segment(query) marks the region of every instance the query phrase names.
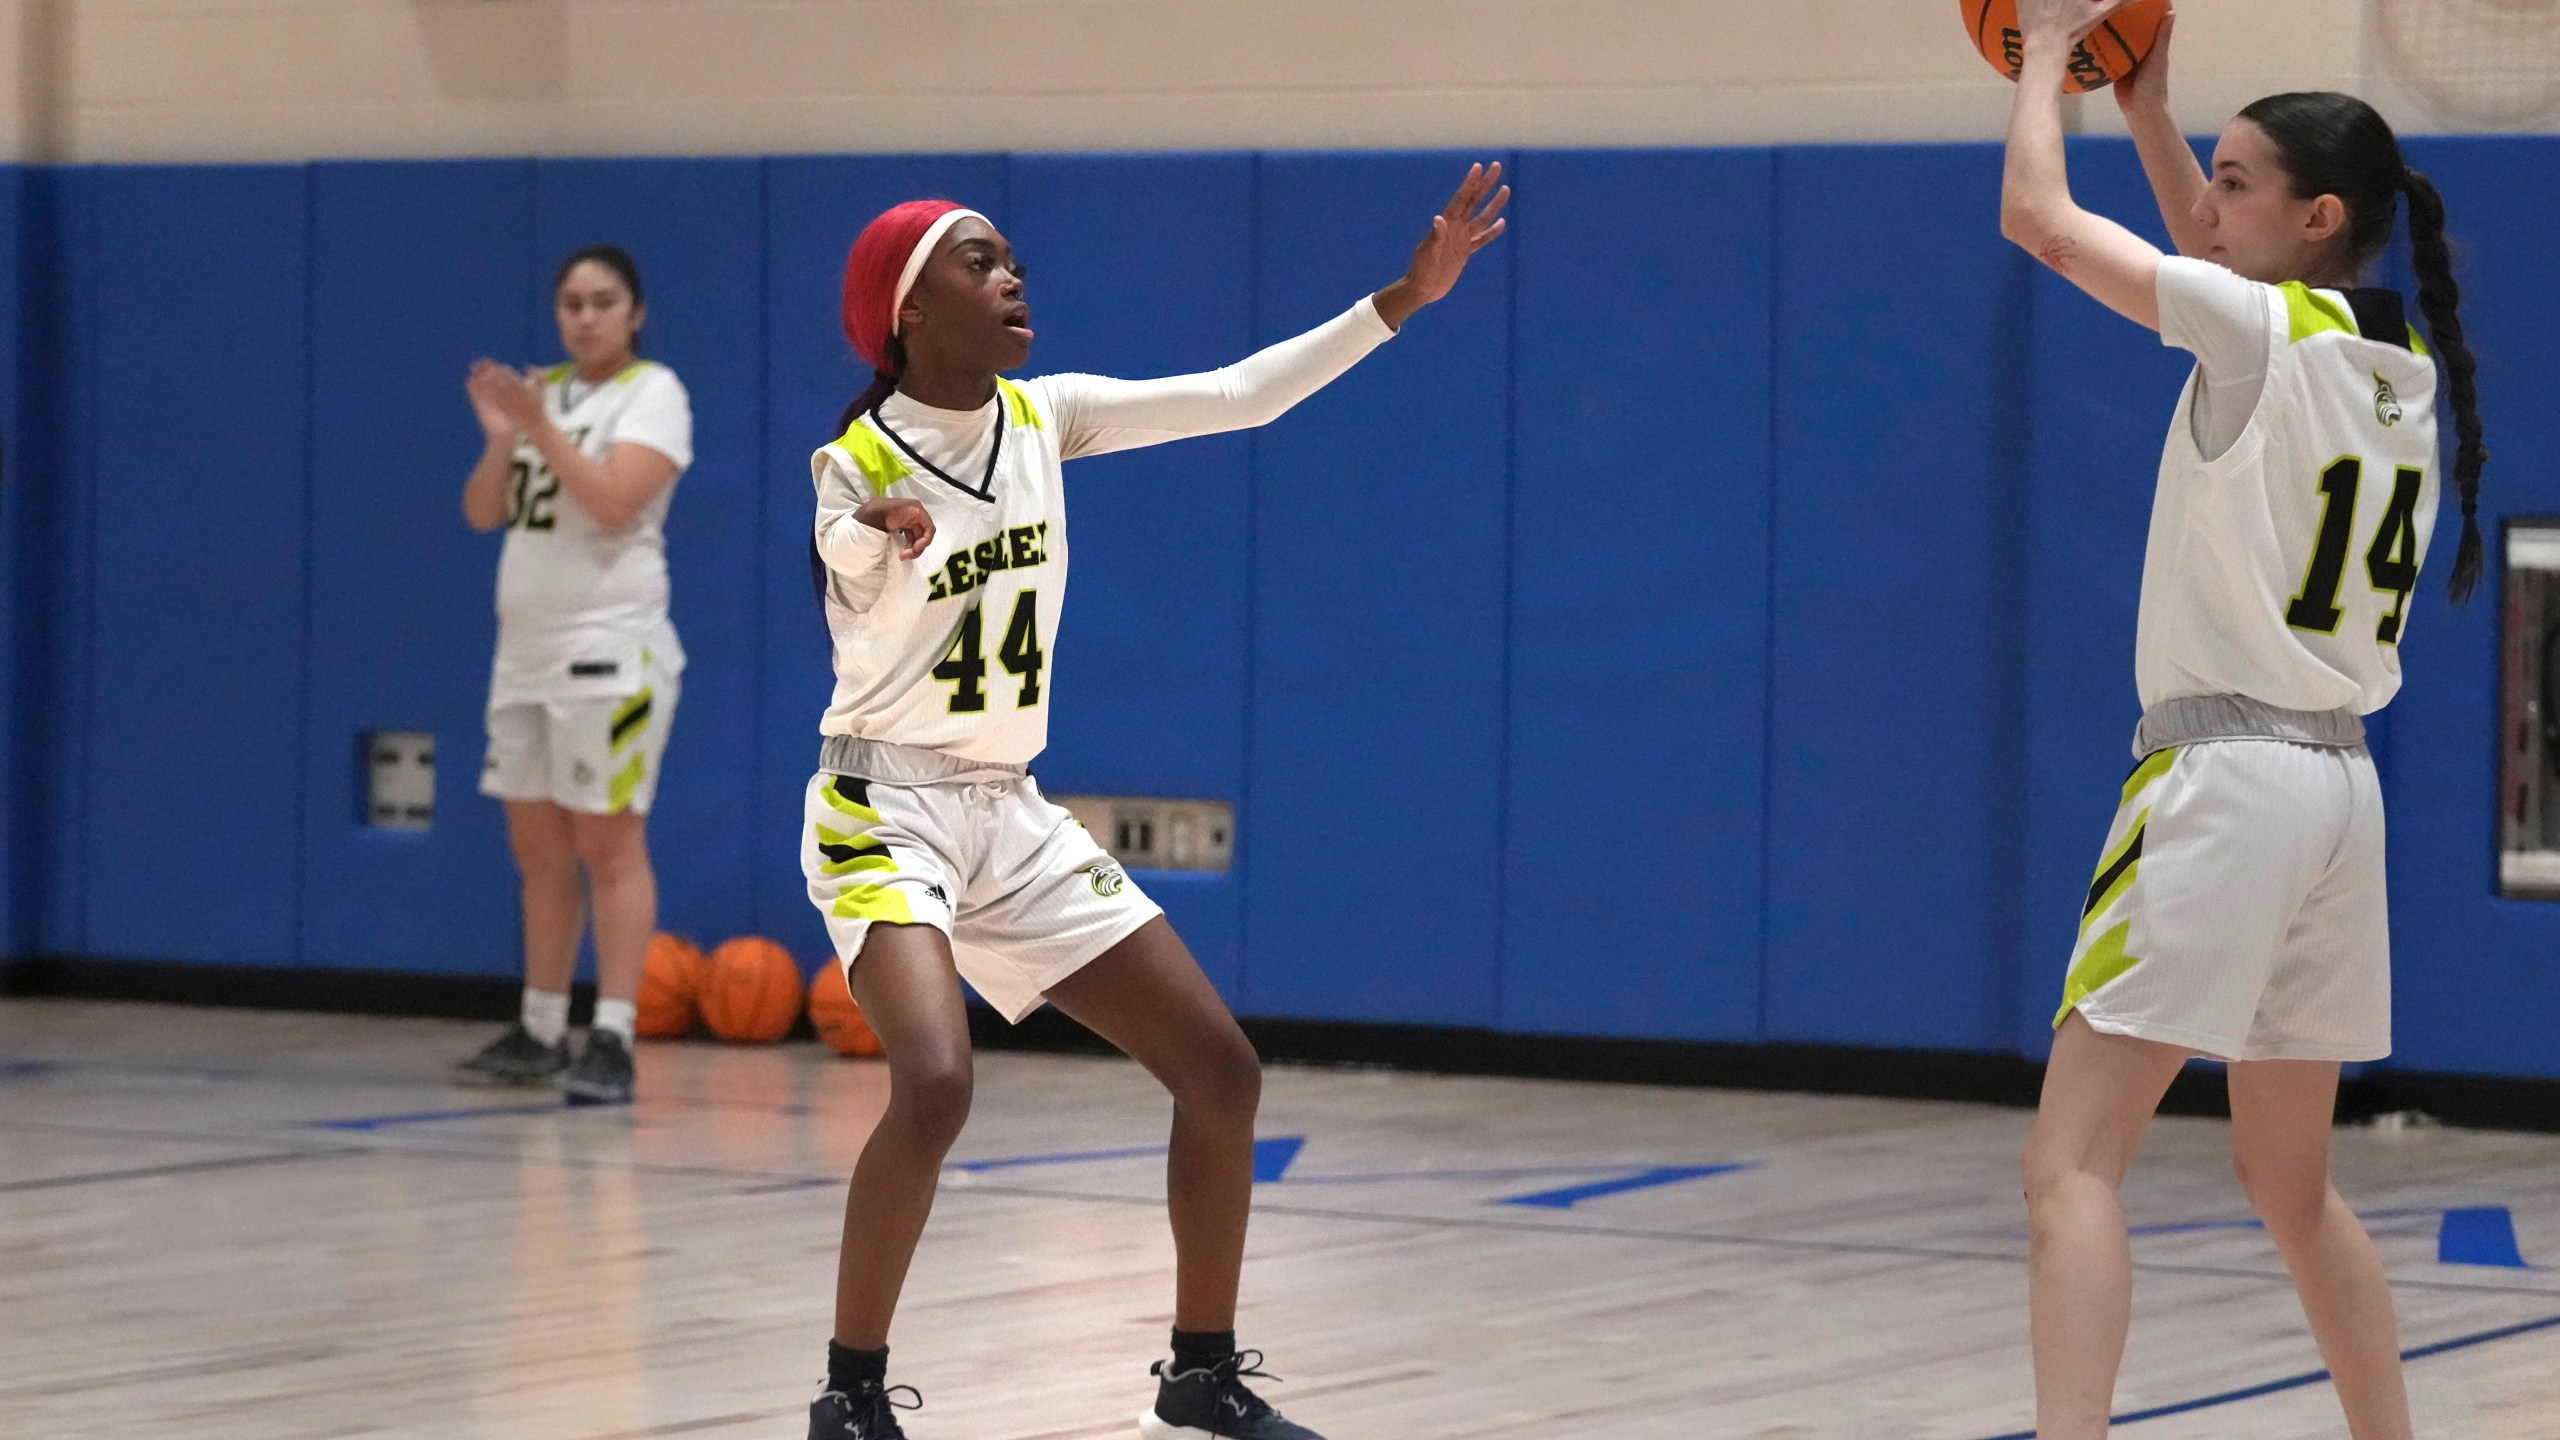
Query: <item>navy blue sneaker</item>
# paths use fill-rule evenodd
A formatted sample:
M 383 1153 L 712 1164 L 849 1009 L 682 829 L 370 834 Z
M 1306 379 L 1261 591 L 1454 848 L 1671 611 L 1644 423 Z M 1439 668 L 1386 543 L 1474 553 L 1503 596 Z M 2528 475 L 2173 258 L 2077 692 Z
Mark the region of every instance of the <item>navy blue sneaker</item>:
M 907 1386 L 885 1387 L 877 1381 L 859 1386 L 854 1394 L 826 1389 L 813 1400 L 810 1411 L 809 1440 L 906 1440 L 894 1412 L 899 1409 L 921 1409 L 921 1394 Z
M 1262 1352 L 1246 1350 L 1204 1368 L 1176 1372 L 1171 1361 L 1157 1361 L 1150 1371 L 1161 1379 L 1155 1405 L 1139 1417 L 1139 1430 L 1144 1440 L 1323 1440 L 1315 1432 L 1286 1419 L 1242 1382 L 1247 1377 L 1278 1380 L 1260 1369 Z

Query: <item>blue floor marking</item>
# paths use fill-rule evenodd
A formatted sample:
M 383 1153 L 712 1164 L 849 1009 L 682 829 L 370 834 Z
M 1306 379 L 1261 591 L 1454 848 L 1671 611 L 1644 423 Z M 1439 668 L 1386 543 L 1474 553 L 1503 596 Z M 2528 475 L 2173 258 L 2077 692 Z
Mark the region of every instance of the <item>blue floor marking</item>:
M 1670 1185 L 1696 1179 L 1752 1168 L 1754 1161 L 1702 1166 L 1674 1166 L 1652 1167 L 1631 1175 L 1579 1185 L 1502 1198 L 1494 1203 L 1537 1208 L 1570 1209 L 1583 1201 L 1627 1192 Z
M 2326 1382 L 2331 1373 L 2324 1369 L 2216 1394 L 2112 1417 L 2111 1424 L 2122 1425 L 2196 1411 Z M 2560 1328 L 2560 1314 L 2437 1342 L 2403 1351 L 2400 1357 L 2405 1363 L 2543 1330 Z M 1992 1436 L 1984 1440 L 2037 1440 L 2033 1429 Z
M 2521 1255 L 2510 1212 L 2504 1205 L 2445 1209 L 2438 1235 L 2438 1263 L 2529 1269 Z
M 1257 1183 L 1273 1183 L 1283 1179 L 1305 1143 L 1304 1136 L 1289 1136 L 1256 1140 L 1254 1147 L 1253 1180 Z
M 558 1098 L 545 1102 L 525 1105 L 413 1112 L 310 1122 L 311 1128 L 351 1131 L 369 1131 L 395 1126 L 480 1117 L 563 1113 L 567 1108 Z

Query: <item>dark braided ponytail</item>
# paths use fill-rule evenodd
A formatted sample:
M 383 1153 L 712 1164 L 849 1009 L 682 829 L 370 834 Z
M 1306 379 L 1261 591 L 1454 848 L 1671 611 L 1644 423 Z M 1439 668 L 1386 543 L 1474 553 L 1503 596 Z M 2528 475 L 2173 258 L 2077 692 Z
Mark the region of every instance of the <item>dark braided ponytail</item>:
M 2408 198 L 2412 263 L 2419 285 L 2418 304 L 2446 378 L 2457 441 L 2452 471 L 2463 520 L 2461 539 L 2449 581 L 2449 594 L 2456 604 L 2468 599 L 2482 572 L 2485 552 L 2477 518 L 2479 480 L 2488 455 L 2477 404 L 2476 361 L 2466 341 L 2459 313 L 2460 289 L 2454 275 L 2445 230 L 2446 215 L 2441 195 L 2429 179 L 2414 169 L 2405 169 L 2402 183 Z
M 2464 337 L 2458 310 L 2460 291 L 2452 271 L 2442 198 L 2428 178 L 2407 166 L 2389 124 L 2365 101 L 2333 91 L 2269 95 L 2240 111 L 2274 143 L 2296 198 L 2336 195 L 2346 209 L 2345 249 L 2359 269 L 2376 261 L 2388 245 L 2401 195 L 2409 197 L 2412 261 L 2419 284 L 2418 304 L 2451 401 L 2457 442 L 2452 474 L 2464 528 L 2449 581 L 2449 595 L 2457 605 L 2468 598 L 2483 571 L 2484 549 L 2476 517 L 2480 475 L 2487 457 L 2477 403 L 2476 363 Z

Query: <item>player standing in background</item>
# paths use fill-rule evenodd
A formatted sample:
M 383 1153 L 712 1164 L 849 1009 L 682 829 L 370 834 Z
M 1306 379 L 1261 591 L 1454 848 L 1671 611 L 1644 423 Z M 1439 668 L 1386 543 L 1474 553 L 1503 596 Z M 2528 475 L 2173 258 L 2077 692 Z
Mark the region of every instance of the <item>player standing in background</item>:
M 875 218 L 850 250 L 842 299 L 845 331 L 878 378 L 846 411 L 843 436 L 812 456 L 817 505 L 813 548 L 838 678 L 806 804 L 803 867 L 862 1010 L 882 1040 L 893 1078 L 887 1107 L 861 1154 L 848 1194 L 827 1382 L 811 1407 L 811 1440 L 881 1440 L 901 1434 L 885 1379 L 889 1326 L 947 1154 L 969 1112 L 972 1066 L 962 976 L 1011 1021 L 1049 1002 L 1144 1065 L 1174 1096 L 1167 1199 L 1178 1257 L 1171 1357 L 1140 1427 L 1147 1440 L 1314 1440 L 1246 1387 L 1261 1357 L 1235 1345 L 1236 1298 L 1252 1188 L 1259 1058 L 1163 914 L 1068 813 L 1044 800 L 1026 767 L 1043 748 L 1068 553 L 1061 461 L 1268 423 L 1349 368 L 1454 285 L 1472 254 L 1502 233 L 1500 167 L 1475 167 L 1431 227 L 1403 277 L 1317 328 L 1217 372 L 1137 382 L 1065 374 L 1015 384 L 1000 375 L 1027 363 L 1032 340 L 1021 265 L 991 222 L 949 202 L 913 201 Z
M 598 244 L 572 254 L 555 277 L 555 315 L 570 362 L 521 375 L 486 358 L 473 366 L 465 388 L 487 444 L 464 489 L 463 514 L 476 531 L 507 527 L 498 582 L 499 638 L 487 711 L 489 745 L 480 789 L 505 802 L 510 842 L 521 875 L 526 980 L 518 1023 L 453 1072 L 464 1083 L 539 1085 L 563 1073 L 569 1103 L 625 1103 L 632 1095 L 635 1004 L 647 946 L 657 926 L 657 892 L 644 832 L 685 660 L 670 621 L 663 527 L 676 480 L 692 459 L 690 400 L 673 371 L 635 356 L 646 307 L 636 266 L 620 249 Z M 594 912 L 599 997 L 587 1045 L 572 1065 L 566 1035 L 571 983 L 589 901 Z
M 2031 1215 L 2031 1299 L 2038 1436 L 2066 1440 L 2105 1434 L 2130 1315 L 2131 1262 L 2118 1187 L 2152 1112 L 2190 1054 L 2226 1059 L 2237 1175 L 2287 1265 L 2356 1440 L 2402 1440 L 2411 1427 L 2387 1279 L 2371 1240 L 2331 1184 L 2327 1151 L 2340 1064 L 2388 1054 L 2390 996 L 2382 802 L 2360 717 L 2387 704 L 2402 681 L 2398 653 L 2438 508 L 2438 359 L 2459 439 L 2452 472 L 2464 524 L 2449 591 L 2465 599 L 2483 564 L 2474 512 L 2484 449 L 2437 189 L 2403 159 L 2390 127 L 2363 101 L 2333 93 L 2275 95 L 2246 107 L 2221 135 L 2208 176 L 2166 110 L 2168 28 L 2118 94 L 2179 256 L 2173 258 L 2070 198 L 2058 94 L 2071 46 L 2125 0 L 2021 0 L 2025 58 L 2009 134 L 2002 233 L 2101 302 L 2197 357 L 2165 443 L 2146 557 L 2137 636 L 2138 758 L 2086 903 L 2038 1115 L 2022 1160 Z M 2429 347 L 2407 323 L 2398 294 L 2357 284 L 2388 243 L 2404 195 Z

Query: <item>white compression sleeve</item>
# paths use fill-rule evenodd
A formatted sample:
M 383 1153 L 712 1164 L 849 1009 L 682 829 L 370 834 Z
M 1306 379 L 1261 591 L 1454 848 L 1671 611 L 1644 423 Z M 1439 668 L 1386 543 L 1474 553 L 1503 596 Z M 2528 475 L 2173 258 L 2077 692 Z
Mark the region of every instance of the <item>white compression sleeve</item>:
M 1040 380 L 1059 419 L 1063 457 L 1074 458 L 1265 425 L 1338 377 L 1395 334 L 1377 314 L 1369 297 L 1364 297 L 1348 311 L 1307 332 L 1264 349 L 1238 363 L 1214 371 L 1139 381 L 1075 374 L 1053 375 Z

